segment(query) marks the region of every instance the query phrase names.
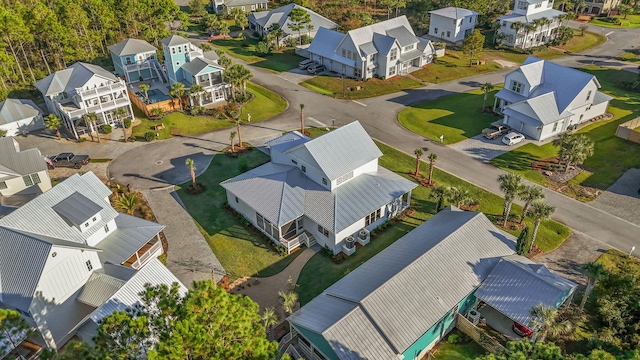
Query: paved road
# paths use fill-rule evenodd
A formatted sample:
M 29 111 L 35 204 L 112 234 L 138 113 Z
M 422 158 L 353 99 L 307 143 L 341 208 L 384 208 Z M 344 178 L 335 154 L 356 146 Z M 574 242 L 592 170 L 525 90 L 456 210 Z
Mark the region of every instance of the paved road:
M 305 103 L 305 115 L 327 125 L 335 119 L 335 125 L 343 125 L 358 119 L 372 137 L 410 154 L 418 147 L 428 148 L 439 155 L 438 167 L 492 192 L 500 193 L 496 179 L 503 171 L 475 160 L 458 151 L 434 143 L 403 128 L 396 120 L 397 113 L 406 106 L 474 89 L 487 82 L 502 83 L 507 70 L 400 92 L 357 102 L 335 99 L 320 95 L 261 68 L 250 66 L 254 74 L 254 81 L 278 93 L 290 102 L 290 106 L 285 112 L 268 121 L 243 126 L 243 140 L 271 135 L 287 129 L 295 129 L 298 125 L 298 107 L 300 103 Z M 182 137 L 148 145 L 128 152 L 111 163 L 110 172 L 119 182 L 129 183 L 136 188 L 141 189 L 180 183 L 188 180 L 188 174 L 183 164 L 186 157 L 194 157 L 200 172 L 206 168 L 214 151 L 226 146 L 229 131 L 221 131 L 207 134 L 199 138 Z M 622 250 L 627 250 L 634 246 L 640 246 L 640 227 L 582 203 L 552 191 L 545 190 L 547 201 L 558 208 L 553 218 L 572 228 Z M 609 41 L 600 47 L 582 55 L 574 55 L 553 61 L 569 66 L 579 66 L 592 63 L 637 72 L 635 65 L 617 61 L 612 58 L 627 49 L 640 44 L 640 29 L 607 30 Z

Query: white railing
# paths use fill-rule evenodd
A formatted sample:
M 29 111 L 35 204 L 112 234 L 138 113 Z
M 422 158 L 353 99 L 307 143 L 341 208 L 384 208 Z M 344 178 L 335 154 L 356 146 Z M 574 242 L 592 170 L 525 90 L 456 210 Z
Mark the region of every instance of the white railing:
M 130 104 L 130 101 L 128 97 L 123 97 L 121 98 L 104 102 L 101 102 L 96 105 L 89 106 L 81 109 L 73 110 L 68 110 L 61 106 L 61 110 L 68 114 L 68 116 L 72 119 L 78 118 L 87 113 L 93 112 L 100 113 Z
M 283 351 L 290 343 L 293 337 L 292 332 L 289 332 L 280 340 L 278 349 L 279 351 L 280 352 L 284 352 Z
M 301 243 L 300 235 L 298 236 L 293 238 L 289 240 L 281 239 L 280 240 L 280 244 L 287 249 L 287 254 L 290 254 L 292 250 L 293 250 L 299 247 Z
M 162 242 L 156 239 L 156 242 L 148 251 L 141 255 L 139 255 L 139 258 L 132 264 L 132 268 L 137 269 L 138 269 L 153 257 L 155 257 L 157 252 L 159 256 L 160 255 L 162 248 Z
M 194 60 L 196 58 L 200 58 L 204 57 L 202 50 L 198 49 L 191 49 L 187 54 L 187 59 L 190 61 Z
M 107 85 L 91 89 L 75 88 L 76 92 L 80 97 L 83 100 L 90 97 L 91 98 L 98 96 L 112 93 L 118 91 L 122 90 L 126 90 L 126 84 L 121 80 L 116 81 L 118 82 L 110 83 Z
M 151 67 L 150 62 L 149 60 L 141 62 L 140 63 L 128 64 L 125 65 L 125 69 L 127 72 L 134 71 L 141 69 L 146 69 Z

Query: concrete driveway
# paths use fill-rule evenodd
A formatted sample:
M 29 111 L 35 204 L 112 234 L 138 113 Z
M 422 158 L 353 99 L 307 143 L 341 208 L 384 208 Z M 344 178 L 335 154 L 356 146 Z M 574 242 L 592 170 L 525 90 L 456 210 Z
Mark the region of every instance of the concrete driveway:
M 316 76 L 308 73 L 306 69 L 295 68 L 288 71 L 280 73 L 277 76 L 286 80 L 292 83 L 297 84 L 310 79 Z
M 488 139 L 482 135 L 476 135 L 476 136 L 460 142 L 448 146 L 463 153 L 479 161 L 488 163 L 490 160 L 507 152 L 515 149 L 528 143 L 535 142 L 534 140 L 526 139 L 520 143 L 509 146 L 504 144 L 501 142 L 502 136 L 496 138 L 492 140 Z

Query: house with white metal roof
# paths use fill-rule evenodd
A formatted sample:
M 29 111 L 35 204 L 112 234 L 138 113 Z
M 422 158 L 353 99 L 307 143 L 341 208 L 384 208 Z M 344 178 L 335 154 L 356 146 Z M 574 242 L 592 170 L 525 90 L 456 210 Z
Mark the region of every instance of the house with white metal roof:
M 272 161 L 221 183 L 227 194 L 228 204 L 277 244 L 285 247 L 290 251 L 303 244 L 311 246 L 317 243 L 335 253 L 343 252 L 350 256 L 355 250 L 355 241 L 365 246 L 369 241 L 369 231 L 396 216 L 410 205 L 411 192 L 417 185 L 378 165 L 378 158 L 383 155 L 361 125 L 357 121 L 313 139 L 296 132 L 289 133 L 267 142 Z
M 502 44 L 524 49 L 544 45 L 553 41 L 557 34 L 558 29 L 561 25 L 561 21 L 557 17 L 565 13 L 553 8 L 554 0 L 515 0 L 514 8 L 513 12 L 498 18 L 499 26 L 497 30 L 497 34 L 503 34 Z M 531 29 L 527 28 L 532 25 Z
M 515 238 L 494 226 L 483 213 L 462 211 L 452 206 L 437 214 L 358 267 L 287 318 L 292 330 L 280 343 L 281 350 L 295 353 L 291 348 L 310 359 L 352 360 L 361 359 L 420 359 L 455 326 L 458 316 L 464 316 L 477 311 L 482 289 L 482 299 L 505 312 L 503 316 L 513 316 L 512 321 L 527 321 L 521 316 L 534 305 L 540 303 L 558 306 L 572 294 L 576 285 L 551 272 L 544 265 L 533 264 L 525 258 L 515 255 Z M 521 271 L 505 268 L 503 264 L 515 264 Z
M 27 199 L 51 189 L 52 185 L 45 160 L 39 149 L 36 148 L 20 151 L 19 143 L 12 137 L 0 138 L 0 201 L 0 205 L 6 205 L 10 198 L 14 197 L 14 201 L 10 204 L 19 205 L 22 201 L 15 203 L 15 199 L 23 198 Z
M 270 27 L 274 24 L 278 24 L 282 30 L 284 34 L 280 39 L 281 43 L 288 38 L 297 38 L 302 35 L 307 35 L 313 39 L 320 28 L 335 29 L 339 28 L 338 24 L 307 8 L 291 3 L 275 9 L 267 11 L 258 11 L 250 14 L 248 18 L 249 24 L 249 29 L 256 32 L 263 37 L 267 35 Z M 293 9 L 301 9 L 307 12 L 310 16 L 310 23 L 299 31 L 291 28 L 292 21 L 289 16 Z
M 86 63 L 78 62 L 64 69 L 49 75 L 35 84 L 36 88 L 42 93 L 48 110 L 62 119 L 64 125 L 73 137 L 77 138 L 89 132 L 94 132 L 98 131 L 91 122 L 84 121 L 83 116 L 90 113 L 97 114 L 96 124 L 98 128 L 106 124 L 113 125 L 118 119 L 113 114 L 116 109 L 121 108 L 125 109 L 127 116 L 133 119 L 134 115 L 125 82 L 100 66 Z
M 349 31 L 345 34 L 326 28 L 320 28 L 308 49 L 309 59 L 326 66 L 327 70 L 346 76 L 364 80 L 374 77 L 387 78 L 397 75 L 405 75 L 426 65 L 431 63 L 435 49 L 429 40 L 416 36 L 405 15 Z
M 211 0 L 211 6 L 215 13 L 223 13 L 229 15 L 235 8 L 239 9 L 244 12 L 265 11 L 268 9 L 268 0 Z
M 463 41 L 474 29 L 477 21 L 478 13 L 467 9 L 455 7 L 447 7 L 445 8 L 429 11 L 430 15 L 428 35 L 446 42 L 455 43 Z
M 494 111 L 504 115 L 502 122 L 517 131 L 537 140 L 544 140 L 573 128 L 580 124 L 605 114 L 612 97 L 597 90 L 602 86 L 594 75 L 582 71 L 530 56 L 523 63 L 520 67 L 505 75 L 504 87 L 495 96 Z
M 140 281 L 134 287 L 130 282 L 144 276 L 146 282 L 170 284 L 179 281 L 155 258 L 164 252 L 159 235 L 164 226 L 125 214 L 119 213 L 111 206 L 108 198 L 112 192 L 90 171 L 83 175 L 76 174 L 22 206 L 0 220 L 0 305 L 19 311 L 39 332 L 46 346 L 56 349 L 63 345 L 73 336 L 77 327 L 123 289 L 129 289 L 127 297 L 121 295 L 117 303 L 127 305 L 131 303 L 141 288 Z
M 13 99 L 9 98 L 0 102 L 0 130 L 6 131 L 5 136 L 13 136 L 21 134 L 26 134 L 32 131 L 39 130 L 44 128 L 44 123 L 40 108 L 31 100 L 25 99 Z
M 140 81 L 158 79 L 165 83 L 167 82 L 162 70 L 160 63 L 157 61 L 156 48 L 145 40 L 129 38 L 108 47 L 114 66 L 116 72 L 119 76 L 124 77 L 127 83 L 134 83 Z

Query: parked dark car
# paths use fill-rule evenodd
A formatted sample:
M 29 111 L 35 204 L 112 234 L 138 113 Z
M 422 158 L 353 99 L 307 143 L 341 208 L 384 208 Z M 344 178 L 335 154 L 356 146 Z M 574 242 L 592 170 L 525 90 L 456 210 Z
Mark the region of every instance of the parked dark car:
M 76 155 L 72 153 L 62 153 L 53 157 L 49 157 L 49 161 L 47 161 L 49 168 L 52 169 L 56 167 L 69 167 L 79 169 L 90 162 L 90 157 L 87 155 Z
M 513 331 L 517 334 L 522 337 L 529 337 L 532 335 L 533 331 L 524 326 L 516 322 L 514 322 L 513 325 Z
M 325 65 L 315 64 L 311 64 L 307 69 L 308 72 L 313 74 L 317 74 L 322 72 L 326 70 L 326 66 Z

